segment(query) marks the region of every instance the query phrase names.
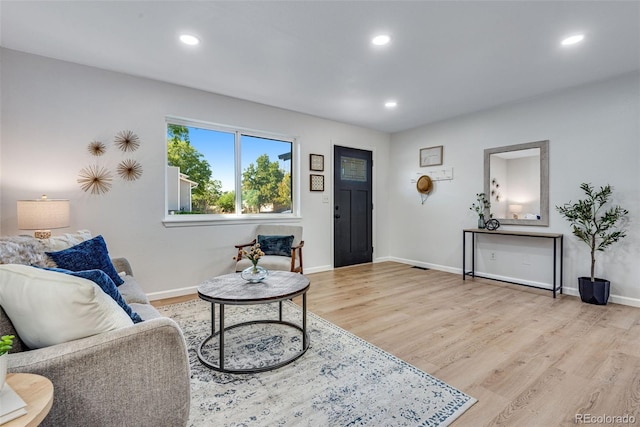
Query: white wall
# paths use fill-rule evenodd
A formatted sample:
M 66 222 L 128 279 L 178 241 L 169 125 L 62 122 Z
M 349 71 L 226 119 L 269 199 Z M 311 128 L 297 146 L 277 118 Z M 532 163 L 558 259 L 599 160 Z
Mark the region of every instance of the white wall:
M 596 275 L 612 281 L 612 301 L 640 306 L 640 226 L 640 74 L 634 73 L 595 84 L 578 87 L 510 105 L 433 124 L 391 136 L 390 193 L 390 252 L 396 260 L 462 273 L 462 229 L 475 227 L 476 219 L 469 208 L 476 194 L 483 191 L 483 149 L 541 140 L 550 140 L 550 227 L 526 227 L 504 226 L 508 229 L 560 233 L 565 234 L 565 285 L 571 294 L 576 292 L 576 277 L 588 275 L 590 262 L 587 246 L 573 236 L 567 223 L 556 211 L 554 207 L 581 197 L 580 182 L 590 182 L 597 186 L 611 184 L 614 188 L 615 201 L 630 211 L 627 238 L 604 254 L 597 254 Z M 551 249 L 532 239 L 513 239 L 508 241 L 492 237 L 480 243 L 479 269 L 490 274 L 538 283 L 551 283 Z M 454 167 L 454 180 L 436 182 L 433 192 L 423 206 L 411 180 L 423 169 L 418 166 L 419 148 L 444 144 L 444 167 Z M 496 261 L 489 261 L 489 252 L 496 252 Z
M 330 268 L 332 264 L 332 203 L 322 203 L 322 194 L 332 197 L 331 156 L 332 142 L 373 150 L 377 160 L 374 166 L 375 200 L 388 193 L 387 178 L 390 138 L 388 134 L 183 87 L 3 49 L 1 53 L 2 126 L 1 201 L 1 230 L 4 235 L 21 233 L 16 226 L 16 199 L 36 198 L 44 193 L 53 198 L 68 198 L 71 202 L 71 228 L 54 230 L 55 234 L 86 228 L 105 237 L 112 256 L 124 256 L 129 259 L 145 291 L 153 297 L 165 297 L 180 293 L 179 289 L 193 287 L 207 277 L 233 271 L 234 244 L 249 240 L 256 224 L 244 224 L 165 228 L 162 223 L 165 211 L 165 179 L 166 161 L 165 116 L 170 115 L 295 136 L 301 143 L 301 205 L 305 244 L 304 253 L 305 273 Z M 132 156 L 142 164 L 143 174 L 139 181 L 125 182 L 115 177 L 111 191 L 101 196 L 87 194 L 77 185 L 78 171 L 95 160 L 87 151 L 87 144 L 95 139 L 111 144 L 117 131 L 132 130 L 141 138 L 141 146 Z M 310 153 L 324 154 L 325 158 L 325 193 L 312 193 L 308 190 Z M 388 257 L 387 211 L 380 206 L 375 212 L 374 231 L 377 258 Z M 122 159 L 122 153 L 110 146 L 101 164 L 112 166 Z

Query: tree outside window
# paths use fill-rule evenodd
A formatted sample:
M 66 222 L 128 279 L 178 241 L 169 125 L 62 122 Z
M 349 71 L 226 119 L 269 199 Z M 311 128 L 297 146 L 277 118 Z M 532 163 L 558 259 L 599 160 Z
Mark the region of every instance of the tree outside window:
M 168 161 L 167 188 L 168 210 L 174 214 L 235 214 L 238 205 L 241 209 L 240 214 L 249 214 L 292 213 L 292 141 L 268 138 L 235 130 L 226 131 L 167 122 L 167 157 Z M 239 165 L 240 188 L 236 188 L 236 166 Z

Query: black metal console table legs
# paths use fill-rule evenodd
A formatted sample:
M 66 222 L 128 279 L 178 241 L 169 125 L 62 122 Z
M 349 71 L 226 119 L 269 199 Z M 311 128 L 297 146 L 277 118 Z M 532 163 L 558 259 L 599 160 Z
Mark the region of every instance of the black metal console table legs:
M 492 231 L 481 229 L 463 229 L 463 257 L 462 264 L 463 280 L 465 280 L 466 276 L 486 278 L 493 280 L 498 280 L 496 279 L 480 276 L 475 273 L 476 243 L 478 234 L 484 234 L 496 236 L 509 236 L 539 238 L 553 239 L 553 277 L 552 290 L 554 299 L 558 290 L 561 295 L 563 291 L 563 234 L 549 233 L 523 232 L 497 230 Z M 471 233 L 471 271 L 466 271 L 466 251 L 467 243 L 466 241 L 467 233 Z M 534 285 L 504 280 L 499 280 L 504 282 L 541 289 L 549 290 L 548 288 Z M 558 265 L 559 267 L 559 278 L 558 275 Z

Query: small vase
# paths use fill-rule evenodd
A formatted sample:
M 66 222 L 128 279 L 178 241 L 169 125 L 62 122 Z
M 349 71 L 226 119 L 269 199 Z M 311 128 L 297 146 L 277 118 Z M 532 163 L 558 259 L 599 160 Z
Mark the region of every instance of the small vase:
M 479 216 L 478 221 L 478 228 L 481 229 L 485 229 L 486 225 L 485 223 L 484 216 Z
M 252 266 L 245 269 L 241 272 L 241 277 L 246 280 L 250 283 L 257 283 L 261 281 L 267 277 L 270 272 L 262 267 L 255 265 L 257 266 Z
M 7 357 L 7 353 L 0 355 L 0 390 L 2 390 L 3 386 L 4 386 L 7 372 L 7 363 L 8 359 Z

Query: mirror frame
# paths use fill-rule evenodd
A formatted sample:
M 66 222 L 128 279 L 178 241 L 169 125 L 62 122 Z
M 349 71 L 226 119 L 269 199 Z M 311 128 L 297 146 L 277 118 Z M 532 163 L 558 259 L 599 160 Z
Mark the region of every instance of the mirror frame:
M 539 141 L 513 145 L 486 149 L 484 151 L 484 194 L 490 195 L 490 182 L 491 178 L 490 163 L 490 156 L 494 154 L 522 150 L 540 148 L 540 219 L 533 220 L 529 219 L 513 219 L 505 218 L 503 219 L 497 218 L 501 225 L 549 226 L 549 140 Z M 488 208 L 485 217 L 490 218 L 489 209 Z

